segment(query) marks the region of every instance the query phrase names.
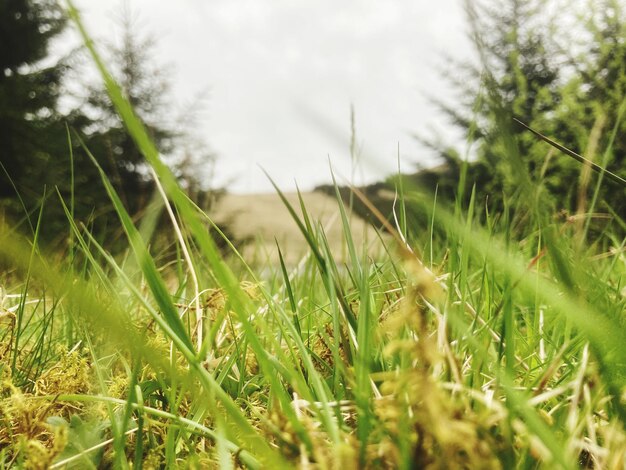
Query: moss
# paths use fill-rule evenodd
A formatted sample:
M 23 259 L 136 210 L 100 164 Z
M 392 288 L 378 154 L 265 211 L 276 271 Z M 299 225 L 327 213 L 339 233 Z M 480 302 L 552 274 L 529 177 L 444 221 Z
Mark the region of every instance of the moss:
M 58 361 L 42 373 L 35 384 L 33 393 L 24 392 L 13 384 L 7 367 L 2 369 L 0 388 L 0 414 L 2 422 L 0 429 L 0 448 L 8 447 L 9 461 L 21 462 L 25 468 L 39 469 L 47 468 L 66 446 L 68 437 L 66 426 L 54 426 L 48 423 L 49 418 L 61 416 L 67 418 L 83 409 L 81 404 L 51 401 L 43 401 L 38 397 L 68 394 L 85 394 L 91 389 L 91 376 L 90 363 L 77 351 L 68 352 L 62 348 Z

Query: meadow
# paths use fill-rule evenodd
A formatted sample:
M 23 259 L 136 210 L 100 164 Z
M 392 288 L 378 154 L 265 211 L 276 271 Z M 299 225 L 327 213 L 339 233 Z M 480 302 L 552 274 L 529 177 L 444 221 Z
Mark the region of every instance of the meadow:
M 620 237 L 626 226 L 618 217 L 595 213 L 598 202 L 592 192 L 586 214 L 563 217 L 544 204 L 541 183 L 528 178 L 518 197 L 497 214 L 475 197 L 450 205 L 397 177 L 395 211 L 390 220 L 374 208 L 356 187 L 352 195 L 379 218 L 380 239 L 364 238 L 353 229 L 351 205 L 336 191 L 343 246 L 331 245 L 323 226 L 309 212 L 303 198 L 291 199 L 275 188 L 308 250 L 295 264 L 277 246 L 278 260 L 249 262 L 224 235 L 228 253 L 220 251 L 212 234 L 221 234 L 209 216 L 193 203 L 180 188 L 71 10 L 120 116 L 149 164 L 159 188 L 150 210 L 139 220 L 131 219 L 105 173 L 100 172 L 127 239 L 127 250 L 115 256 L 73 218 L 73 199 L 66 201 L 68 249 L 64 254 L 49 254 L 38 245 L 37 213 L 33 218 L 33 234 L 26 238 L 5 222 L 0 229 L 0 257 L 6 273 L 0 278 L 0 468 L 494 468 L 625 468 L 626 456 L 625 240 Z M 168 217 L 174 258 L 154 249 L 157 219 L 163 212 Z M 595 187 L 610 184 L 600 168 Z M 466 191 L 462 177 L 458 193 Z

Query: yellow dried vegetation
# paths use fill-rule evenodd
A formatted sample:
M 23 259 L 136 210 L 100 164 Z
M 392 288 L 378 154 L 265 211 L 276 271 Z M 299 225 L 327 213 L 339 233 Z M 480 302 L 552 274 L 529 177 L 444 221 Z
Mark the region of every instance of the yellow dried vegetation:
M 58 351 L 59 359 L 40 375 L 33 387 L 33 392 L 26 392 L 15 386 L 8 367 L 0 367 L 0 449 L 8 448 L 10 455 L 9 465 L 18 464 L 28 469 L 46 469 L 67 445 L 68 429 L 63 426 L 53 426 L 47 421 L 52 417 L 62 417 L 68 419 L 72 415 L 83 410 L 81 405 L 54 401 L 44 401 L 38 398 L 44 396 L 55 396 L 67 394 L 85 394 L 89 392 L 92 380 L 89 361 L 77 350 L 68 352 L 64 347 Z

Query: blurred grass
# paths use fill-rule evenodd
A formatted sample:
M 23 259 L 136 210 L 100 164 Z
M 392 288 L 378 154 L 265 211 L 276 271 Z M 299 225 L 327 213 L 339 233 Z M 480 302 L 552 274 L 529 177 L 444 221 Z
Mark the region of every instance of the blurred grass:
M 381 238 L 381 257 L 371 259 L 367 247 L 355 245 L 350 222 L 352 199 L 346 208 L 336 183 L 334 187 L 348 255 L 346 264 L 338 262 L 319 222 L 311 218 L 302 197 L 297 209 L 276 189 L 311 251 L 291 273 L 281 258 L 278 265 L 250 266 L 231 243 L 228 262 L 220 253 L 209 229 L 213 223 L 180 189 L 82 27 L 75 8 L 69 9 L 105 82 L 113 103 L 164 189 L 155 207 L 171 207 L 177 234 L 172 240 L 181 255 L 171 266 L 160 266 L 150 244 L 155 234 L 154 214 L 147 213 L 138 226 L 131 220 L 104 172 L 99 172 L 128 238 L 128 254 L 114 258 L 73 217 L 74 196 L 65 204 L 72 255 L 63 259 L 38 249 L 36 221 L 31 238 L 24 238 L 6 224 L 0 228 L 0 261 L 13 270 L 0 303 L 0 466 L 40 468 L 165 467 L 276 468 L 622 468 L 626 457 L 624 281 L 624 242 L 606 230 L 581 248 L 580 225 L 556 219 L 540 199 L 541 186 L 528 175 L 518 175 L 528 199 L 514 198 L 504 214 L 490 214 L 472 195 L 466 208 L 460 197 L 452 208 L 399 177 L 394 224 L 382 219 L 394 242 Z M 515 143 L 502 133 L 515 163 Z M 419 210 L 426 225 L 408 215 Z M 609 244 L 612 250 L 598 253 L 597 248 Z M 462 179 L 458 193 L 466 193 Z

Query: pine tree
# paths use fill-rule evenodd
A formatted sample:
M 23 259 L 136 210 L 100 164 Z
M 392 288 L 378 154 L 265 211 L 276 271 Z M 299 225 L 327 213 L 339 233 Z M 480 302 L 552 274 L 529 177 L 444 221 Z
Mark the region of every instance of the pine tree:
M 5 0 L 0 3 L 0 162 L 6 171 L 0 171 L 0 198 L 15 200 L 14 185 L 27 203 L 41 197 L 44 184 L 52 182 L 58 167 L 53 163 L 64 155 L 61 143 L 64 139 L 63 117 L 57 112 L 57 102 L 62 91 L 62 79 L 67 66 L 60 62 L 50 65 L 42 65 L 42 61 L 48 57 L 50 41 L 63 31 L 66 23 L 63 13 L 54 0 Z
M 166 119 L 169 109 L 170 83 L 162 68 L 154 62 L 156 42 L 151 36 L 140 36 L 129 12 L 125 12 L 121 22 L 121 44 L 109 46 L 108 62 L 113 74 L 137 114 L 143 121 L 159 151 L 166 154 L 173 149 L 175 140 L 180 136 L 174 129 L 174 124 Z M 152 187 L 144 158 L 125 128 L 106 92 L 101 87 L 91 87 L 87 101 L 87 107 L 92 118 L 91 132 L 88 136 L 88 145 L 92 153 L 96 156 L 116 187 L 130 211 L 135 212 L 142 208 Z
M 479 64 L 453 62 L 455 73 L 447 76 L 460 93 L 463 102 L 453 105 L 440 101 L 435 103 L 465 135 L 475 150 L 475 159 L 468 166 L 464 197 L 468 196 L 473 184 L 477 187 L 478 195 L 501 208 L 502 198 L 528 198 L 524 181 L 550 178 L 544 166 L 546 151 L 539 142 L 514 123 L 515 117 L 532 126 L 541 127 L 548 133 L 553 129 L 550 118 L 560 99 L 560 80 L 559 71 L 553 60 L 554 54 L 549 48 L 542 16 L 544 1 L 497 0 L 466 3 L 472 39 L 480 59 Z M 448 147 L 430 144 L 446 162 L 446 169 L 435 175 L 435 183 L 443 182 L 449 194 L 456 191 L 463 167 L 459 153 Z
M 588 158 L 604 166 L 613 173 L 626 177 L 626 143 L 623 138 L 626 133 L 626 12 L 618 0 L 604 0 L 592 4 L 584 25 L 592 40 L 582 53 L 570 59 L 570 63 L 576 72 L 564 88 L 568 94 L 564 94 L 566 101 L 559 119 L 562 139 Z M 596 207 L 589 208 L 593 186 L 588 169 L 580 171 L 577 210 L 580 214 L 589 210 L 609 210 L 626 220 L 626 190 L 606 181 L 599 189 L 599 196 Z
M 466 198 L 474 183 L 480 197 L 500 206 L 504 198 L 510 203 L 532 199 L 531 205 L 538 203 L 572 214 L 587 212 L 592 189 L 589 169 L 552 149 L 513 121 L 517 118 L 560 143 L 600 163 L 605 163 L 611 172 L 626 175 L 626 145 L 619 136 L 626 132 L 623 110 L 626 92 L 626 14 L 618 0 L 592 2 L 586 20 L 576 24 L 560 48 L 549 33 L 565 34 L 557 16 L 554 24 L 549 24 L 544 12 L 549 4 L 546 0 L 484 0 L 479 2 L 467 2 L 473 40 L 480 59 L 479 65 L 454 63 L 455 73 L 450 80 L 461 96 L 460 104 L 436 103 L 457 127 L 462 128 L 475 150 L 475 158 L 467 167 Z M 463 168 L 458 152 L 451 148 L 430 143 L 446 162 L 444 170 L 420 172 L 419 177 L 444 188 L 443 195 L 455 193 Z M 610 209 L 626 219 L 626 197 L 614 197 L 621 189 L 607 183 L 600 188 L 598 203 L 610 200 Z M 609 146 L 614 125 L 617 132 L 606 162 L 601 162 L 600 157 Z M 585 41 L 577 42 L 571 38 L 576 35 L 585 37 Z M 528 194 L 528 187 L 533 187 L 534 194 Z
M 0 163 L 4 168 L 0 173 L 0 204 L 13 220 L 23 219 L 24 211 L 31 214 L 44 204 L 41 238 L 47 241 L 67 236 L 67 222 L 65 212 L 57 194 L 69 205 L 71 196 L 75 217 L 86 224 L 103 239 L 109 239 L 117 220 L 99 174 L 82 146 L 81 140 L 99 163 L 120 194 L 131 214 L 135 215 L 144 207 L 153 189 L 153 183 L 144 159 L 126 130 L 104 90 L 86 85 L 89 90 L 83 104 L 61 114 L 58 103 L 65 92 L 64 81 L 67 71 L 78 72 L 70 67 L 70 58 L 50 64 L 50 42 L 61 33 L 66 25 L 65 13 L 54 0 L 5 0 L 0 3 Z M 155 40 L 140 36 L 128 13 L 122 20 L 122 44 L 111 49 L 108 63 L 131 104 L 148 129 L 159 150 L 167 156 L 175 148 L 186 153 L 187 160 L 198 164 L 193 155 L 208 155 L 202 141 L 192 140 L 190 131 L 179 132 L 171 115 L 168 99 L 169 82 L 162 69 L 154 61 Z M 186 186 L 196 193 L 205 194 L 205 189 L 190 179 Z M 67 132 L 69 128 L 73 150 L 71 154 Z M 184 177 L 186 169 L 179 166 L 179 176 Z

